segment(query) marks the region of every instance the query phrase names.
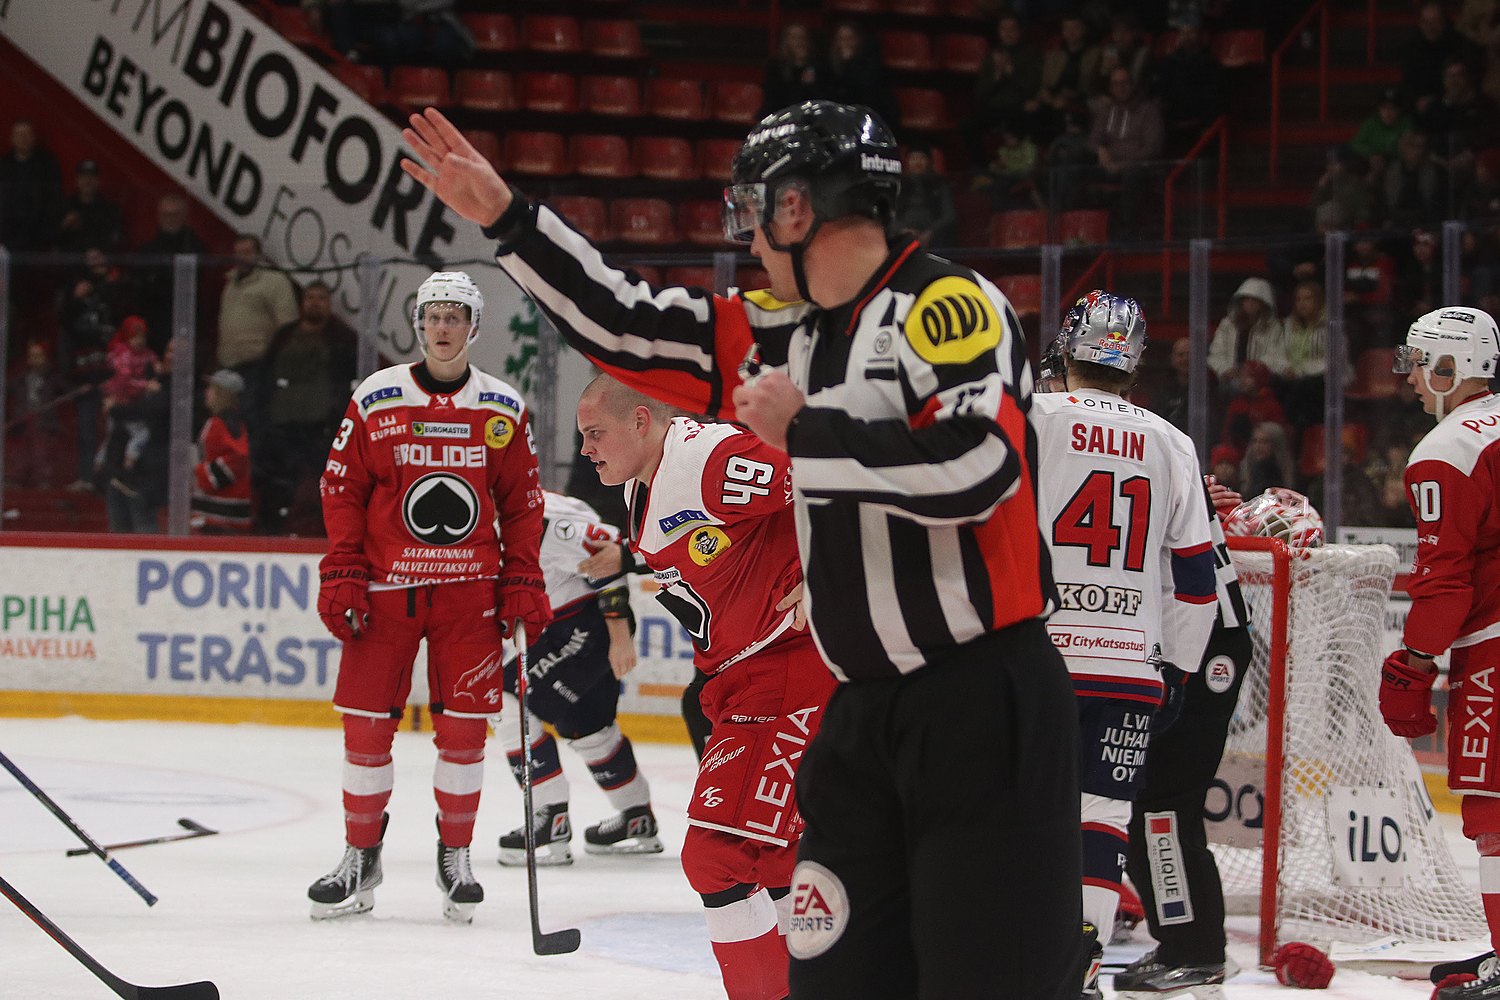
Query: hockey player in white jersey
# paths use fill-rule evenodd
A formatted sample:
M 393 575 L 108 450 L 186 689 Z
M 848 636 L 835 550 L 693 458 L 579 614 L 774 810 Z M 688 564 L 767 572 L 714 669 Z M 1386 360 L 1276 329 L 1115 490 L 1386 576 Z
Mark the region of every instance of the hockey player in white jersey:
M 1131 802 L 1140 783 L 1152 717 L 1169 689 L 1181 683 L 1182 669 L 1197 670 L 1216 612 L 1216 579 L 1202 481 L 1191 440 L 1164 419 L 1124 399 L 1145 346 L 1147 324 L 1135 300 L 1096 290 L 1079 299 L 1065 318 L 1057 351 L 1062 357 L 1063 389 L 1033 397 L 1032 419 L 1038 433 L 1040 524 L 1051 554 L 1060 603 L 1046 628 L 1070 669 L 1080 711 L 1084 918 L 1106 934 L 1113 925 L 1124 873 Z M 1083 996 L 1098 996 L 1095 968 Z
M 659 853 L 663 850 L 645 776 L 639 772 L 630 740 L 621 731 L 616 719 L 621 680 L 636 664 L 627 586 L 624 577 L 591 581 L 580 568 L 600 546 L 619 544 L 620 534 L 583 501 L 546 490 L 540 561 L 554 615 L 552 623 L 535 637 L 528 650 L 527 702 L 532 715 L 527 728 L 532 735 L 533 821 L 538 865 L 571 864 L 568 780 L 563 771 L 557 741 L 540 723 L 546 721 L 585 761 L 595 781 L 618 813 L 584 831 L 584 851 L 597 854 Z M 518 786 L 523 778 L 515 651 L 507 640 L 504 674 L 505 711 L 497 728 Z M 525 829 L 518 828 L 499 838 L 501 865 L 525 865 Z

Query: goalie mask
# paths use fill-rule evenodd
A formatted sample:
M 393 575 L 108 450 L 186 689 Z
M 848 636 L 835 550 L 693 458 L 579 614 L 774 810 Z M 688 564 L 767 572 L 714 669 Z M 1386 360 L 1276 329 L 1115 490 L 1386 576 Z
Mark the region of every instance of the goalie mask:
M 1322 517 L 1305 495 L 1289 489 L 1274 486 L 1259 495 L 1244 501 L 1222 519 L 1225 535 L 1238 536 L 1259 536 L 1279 539 L 1292 548 L 1307 548 L 1324 545 L 1325 531 Z
M 419 286 L 412 316 L 413 326 L 419 346 L 425 355 L 427 351 L 425 312 L 428 305 L 436 303 L 453 303 L 465 306 L 468 311 L 469 327 L 466 337 L 466 344 L 472 344 L 477 336 L 484 303 L 482 293 L 467 273 L 459 271 L 433 273 Z
M 1134 372 L 1145 349 L 1147 324 L 1138 303 L 1133 299 L 1096 289 L 1079 298 L 1063 320 L 1061 336 L 1066 338 L 1066 355 L 1078 361 L 1093 363 L 1129 374 Z
M 1405 343 L 1395 348 L 1393 371 L 1402 375 L 1419 368 L 1428 390 L 1435 397 L 1437 418 L 1442 419 L 1447 399 L 1464 379 L 1493 379 L 1500 364 L 1500 333 L 1493 318 L 1487 312 L 1467 307 L 1447 307 L 1422 315 L 1409 328 Z M 1451 379 L 1452 383 L 1446 391 L 1439 391 L 1431 383 L 1433 377 Z

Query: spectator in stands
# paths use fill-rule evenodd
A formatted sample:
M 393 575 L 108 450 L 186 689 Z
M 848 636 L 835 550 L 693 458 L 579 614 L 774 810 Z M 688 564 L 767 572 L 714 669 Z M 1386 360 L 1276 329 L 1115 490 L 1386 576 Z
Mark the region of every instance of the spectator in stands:
M 1413 231 L 1409 257 L 1399 267 L 1394 291 L 1395 321 L 1403 328 L 1422 315 L 1433 310 L 1443 301 L 1443 276 L 1437 253 L 1437 241 L 1433 232 L 1423 229 Z
M 1045 153 L 1042 179 L 1046 194 L 1047 205 L 1054 213 L 1081 206 L 1087 178 L 1098 171 L 1098 157 L 1089 142 L 1087 115 L 1076 111 L 1068 111 L 1063 117 L 1063 131 L 1050 142 Z
M 1200 24 L 1194 19 L 1184 18 L 1177 29 L 1172 49 L 1156 66 L 1154 90 L 1160 97 L 1165 128 L 1175 147 L 1182 148 L 1190 144 L 1215 120 L 1226 111 L 1224 70 L 1205 42 Z
M 763 89 L 763 103 L 757 117 L 762 117 L 776 110 L 819 97 L 823 94 L 827 71 L 815 53 L 811 30 L 805 24 L 789 22 L 782 27 L 777 51 L 767 64 Z
M 1086 108 L 1089 88 L 1099 76 L 1100 50 L 1089 43 L 1085 21 L 1075 13 L 1064 16 L 1060 24 L 1060 36 L 1043 57 L 1041 83 L 1038 93 L 1025 106 L 1025 111 L 1033 117 L 1040 137 L 1046 139 L 1056 135 L 1062 125 L 1063 115 L 1070 111 L 1081 111 Z
M 264 359 L 272 338 L 277 330 L 298 318 L 299 310 L 296 289 L 289 276 L 264 261 L 260 239 L 249 232 L 235 236 L 233 247 L 234 263 L 226 277 L 226 283 L 220 301 L 217 358 L 219 366 L 236 371 L 245 382 L 248 398 L 257 399 L 262 391 L 261 383 Z
M 1008 128 L 1019 134 L 1031 134 L 1035 124 L 1025 110 L 1027 102 L 1037 95 L 1041 79 L 1041 58 L 1039 52 L 1026 43 L 1021 20 L 1014 12 L 1006 12 L 998 18 L 995 37 L 976 77 L 971 111 L 958 126 L 974 166 L 988 162 L 989 137 L 994 129 Z
M 1233 397 L 1225 408 L 1225 419 L 1220 431 L 1219 441 L 1244 450 L 1248 445 L 1254 428 L 1265 421 L 1285 426 L 1287 422 L 1285 410 L 1271 386 L 1272 380 L 1269 367 L 1263 362 L 1251 359 L 1243 364 L 1229 384 Z
M 159 262 L 146 264 L 136 270 L 141 286 L 141 314 L 146 320 L 153 337 L 151 347 L 162 352 L 171 335 L 174 277 L 172 255 L 201 255 L 207 252 L 207 247 L 189 224 L 189 201 L 185 194 L 175 191 L 162 195 L 157 204 L 157 230 L 136 252 L 141 255 L 160 257 Z
M 1243 459 L 1242 451 L 1229 444 L 1216 444 L 1210 450 L 1208 469 L 1215 481 L 1238 493 L 1240 485 L 1240 465 Z
M 821 96 L 845 104 L 863 105 L 875 111 L 893 131 L 899 128 L 900 111 L 889 85 L 877 46 L 851 21 L 842 21 L 835 27 L 830 44 L 826 78 L 823 84 Z
M 8 385 L 9 415 L 9 437 L 15 446 L 8 453 L 7 484 L 46 489 L 52 485 L 55 468 L 54 461 L 58 445 L 56 431 L 57 415 L 54 409 L 67 390 L 62 378 L 55 370 L 50 352 L 45 344 L 33 341 L 27 346 L 25 367 Z
M 1297 481 L 1295 466 L 1282 422 L 1275 420 L 1265 420 L 1255 425 L 1244 453 L 1239 476 L 1239 491 L 1247 497 L 1253 497 L 1274 486 L 1284 487 Z
M 1045 208 L 1038 195 L 1036 180 L 1039 156 L 1035 141 L 1012 126 L 1006 125 L 1000 129 L 1000 142 L 986 167 L 975 175 L 972 186 L 976 190 L 987 190 L 991 197 L 992 208 L 997 211 L 1021 208 Z
M 1383 222 L 1390 227 L 1409 228 L 1441 220 L 1447 212 L 1447 185 L 1445 172 L 1432 155 L 1426 134 L 1413 130 L 1403 135 L 1399 141 L 1397 158 L 1386 168 L 1383 193 Z
M 50 151 L 40 145 L 35 127 L 31 119 L 19 118 L 11 125 L 10 147 L 0 159 L 0 243 L 14 254 L 49 249 L 55 241 L 62 197 L 61 173 L 57 160 Z
M 1468 219 L 1485 218 L 1500 216 L 1500 149 L 1483 150 L 1475 156 L 1473 179 L 1464 192 L 1463 217 Z
M 1346 229 L 1368 225 L 1371 219 L 1373 194 L 1365 177 L 1366 165 L 1352 148 L 1342 145 L 1328 149 L 1325 169 L 1313 190 L 1310 199 L 1310 206 L 1315 216 L 1325 206 L 1330 206 L 1327 220 L 1331 229 Z
M 195 535 L 246 534 L 252 527 L 251 504 L 251 457 L 249 437 L 240 402 L 245 386 L 243 379 L 233 371 L 222 369 L 209 378 L 205 391 L 205 404 L 210 414 L 199 434 L 197 462 L 193 471 L 190 524 Z
M 129 533 L 152 533 L 158 529 L 157 516 L 166 499 L 170 440 L 171 383 L 174 349 L 169 339 L 156 371 L 155 378 L 148 381 L 144 392 L 135 400 L 117 405 L 112 410 L 114 431 L 105 442 L 103 459 L 98 473 L 111 531 Z M 127 427 L 136 422 L 143 422 L 149 427 L 146 441 L 129 467 L 125 459 L 129 434 Z
M 1404 478 L 1399 472 L 1377 481 L 1377 488 L 1379 496 L 1378 507 L 1374 515 L 1374 526 L 1385 527 L 1416 528 L 1407 497 Z
M 1395 157 L 1401 137 L 1413 128 L 1412 120 L 1402 107 L 1399 92 L 1396 88 L 1388 88 L 1383 93 L 1379 104 L 1373 113 L 1362 121 L 1356 134 L 1349 144 L 1351 150 L 1369 162 L 1371 170 L 1382 175 L 1384 170 Z
M 1118 66 L 1126 69 L 1139 92 L 1147 92 L 1152 80 L 1152 53 L 1149 41 L 1142 32 L 1136 14 L 1127 9 L 1119 9 L 1110 16 L 1108 34 L 1101 45 L 1098 75 L 1088 93 L 1089 98 L 1107 96 L 1108 75 Z
M 70 491 L 83 492 L 93 489 L 95 462 L 100 440 L 99 430 L 102 399 L 100 387 L 111 375 L 108 352 L 118 321 L 123 318 L 129 306 L 129 294 L 125 287 L 126 281 L 100 249 L 90 248 L 85 254 L 85 268 L 74 280 L 60 307 L 59 368 L 79 391 L 75 403 L 77 441 L 77 476 L 67 487 Z
M 1289 419 L 1294 426 L 1305 427 L 1322 421 L 1328 360 L 1326 300 L 1323 286 L 1319 281 L 1300 281 L 1294 290 L 1292 308 L 1280 325 L 1279 367 L 1272 370 Z M 1347 358 L 1343 368 L 1347 382 L 1349 370 Z
M 1156 101 L 1140 94 L 1128 69 L 1117 67 L 1109 73 L 1109 96 L 1098 100 L 1093 105 L 1089 141 L 1105 179 L 1119 185 L 1118 198 L 1114 207 L 1114 236 L 1126 239 L 1142 236 L 1143 212 L 1151 201 L 1151 189 L 1159 174 L 1159 159 L 1163 151 L 1164 129 L 1160 109 Z
M 1444 68 L 1455 59 L 1477 64 L 1478 51 L 1476 46 L 1453 28 L 1441 3 L 1429 2 L 1422 5 L 1418 15 L 1418 35 L 1410 40 L 1402 62 L 1401 89 L 1408 105 L 1419 115 L 1425 113 L 1430 105 L 1439 100 L 1443 90 Z
M 1442 92 L 1417 119 L 1417 127 L 1427 134 L 1436 154 L 1447 163 L 1451 171 L 1471 164 L 1473 155 L 1496 144 L 1496 119 L 1500 112 L 1494 101 L 1476 91 L 1468 64 L 1460 59 L 1453 59 L 1444 67 Z
M 1208 355 L 1208 365 L 1222 381 L 1236 378 L 1242 366 L 1251 360 L 1280 365 L 1278 354 L 1279 326 L 1273 289 L 1265 278 L 1251 277 L 1243 281 L 1231 298 L 1228 310 L 1217 326 L 1211 339 Z M 1237 387 L 1225 386 L 1232 393 L 1239 391 Z
M 912 232 L 925 246 L 947 248 L 955 245 L 957 216 L 950 182 L 934 170 L 931 144 L 918 141 L 909 145 L 894 220 L 896 230 Z
M 264 398 L 246 407 L 252 420 L 262 426 L 260 447 L 255 451 L 255 482 L 259 491 L 258 520 L 263 532 L 280 533 L 303 481 L 317 478 L 356 378 L 357 333 L 333 313 L 330 288 L 322 281 L 313 281 L 302 290 L 299 318 L 277 330 L 267 350 Z
M 1386 517 L 1381 501 L 1381 490 L 1365 471 L 1359 461 L 1356 453 L 1346 446 L 1339 451 L 1342 456 L 1340 525 L 1363 527 L 1379 526 Z M 1303 491 L 1316 510 L 1326 511 L 1325 493 L 1327 476 L 1323 468 L 1323 456 L 1318 456 L 1315 460 L 1317 471 L 1309 478 Z
M 147 344 L 147 325 L 141 317 L 132 315 L 124 317 L 111 342 L 108 355 L 111 374 L 101 387 L 106 422 L 106 440 L 112 439 L 117 432 L 123 434 L 123 450 L 120 460 L 125 471 L 132 470 L 145 448 L 150 434 L 149 424 L 144 419 L 122 419 L 115 416 L 116 407 L 125 407 L 141 398 L 160 367 L 160 360 Z
M 1190 431 L 1189 397 L 1193 380 L 1190 364 L 1190 340 L 1186 337 L 1180 337 L 1172 343 L 1168 370 L 1148 386 L 1146 406 L 1185 433 Z M 1221 426 L 1223 417 L 1219 396 L 1218 374 L 1209 367 L 1207 373 L 1207 425 L 1210 430 Z
M 334 47 L 352 61 L 365 61 L 384 66 L 407 63 L 449 66 L 466 64 L 472 57 L 475 45 L 473 37 L 454 11 L 454 0 L 302 0 L 310 24 L 316 30 L 326 30 Z
M 117 251 L 123 240 L 123 220 L 120 205 L 102 195 L 98 164 L 93 160 L 81 160 L 75 168 L 76 192 L 63 204 L 58 239 L 59 249 L 81 253 L 92 246 L 110 252 Z
M 1390 255 L 1384 252 L 1374 238 L 1361 233 L 1350 245 L 1345 268 L 1345 319 L 1351 348 L 1355 351 L 1374 346 L 1392 346 L 1397 338 L 1397 332 L 1391 328 L 1396 274 L 1395 264 Z M 1404 336 L 1405 325 L 1398 331 Z

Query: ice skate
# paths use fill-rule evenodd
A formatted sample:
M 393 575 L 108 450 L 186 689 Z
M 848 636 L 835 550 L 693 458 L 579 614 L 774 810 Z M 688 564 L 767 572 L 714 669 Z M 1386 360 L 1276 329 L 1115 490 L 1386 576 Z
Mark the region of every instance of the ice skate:
M 1103 1000 L 1103 994 L 1098 984 L 1098 980 L 1103 957 L 1103 947 L 1099 940 L 1098 931 L 1094 924 L 1086 920 L 1082 924 L 1085 947 L 1089 950 L 1089 957 L 1085 972 L 1081 994 L 1081 1000 Z
M 571 864 L 573 860 L 570 848 L 571 830 L 567 804 L 554 804 L 536 809 L 533 814 L 533 824 L 535 835 L 536 865 L 541 866 L 558 866 Z M 524 866 L 526 862 L 524 827 L 519 827 L 499 838 L 499 864 L 506 866 Z
M 1437 984 L 1449 975 L 1460 974 L 1469 974 L 1481 979 L 1493 974 L 1497 970 L 1496 952 L 1488 951 L 1467 959 L 1437 964 L 1432 967 L 1429 978 L 1432 983 Z
M 1476 979 L 1458 984 L 1444 986 L 1440 980 L 1439 987 L 1432 995 L 1432 1000 L 1500 1000 L 1500 969 L 1492 960 L 1489 964 L 1488 974 Z M 1463 970 L 1459 970 L 1449 975 L 1474 975 Z
M 439 840 L 437 850 L 437 868 L 436 885 L 444 892 L 443 914 L 446 919 L 459 923 L 472 923 L 474 909 L 484 898 L 484 890 L 474 877 L 470 863 L 470 847 L 449 847 Z
M 308 890 L 308 897 L 312 902 L 310 915 L 312 919 L 319 920 L 361 914 L 373 909 L 374 889 L 383 882 L 381 855 L 384 833 L 390 817 L 386 813 L 382 817 L 381 842 L 370 848 L 347 846 L 343 857 L 335 869 L 312 884 Z
M 585 852 L 592 854 L 635 854 L 662 853 L 663 846 L 658 836 L 658 826 L 649 804 L 630 808 L 596 825 L 587 828 L 585 832 Z
M 1230 959 L 1222 963 L 1198 965 L 1170 966 L 1157 960 L 1155 950 L 1129 964 L 1114 977 L 1113 985 L 1116 997 L 1122 1000 L 1158 1000 L 1191 997 L 1195 1000 L 1222 1000 L 1224 983 L 1240 970 Z

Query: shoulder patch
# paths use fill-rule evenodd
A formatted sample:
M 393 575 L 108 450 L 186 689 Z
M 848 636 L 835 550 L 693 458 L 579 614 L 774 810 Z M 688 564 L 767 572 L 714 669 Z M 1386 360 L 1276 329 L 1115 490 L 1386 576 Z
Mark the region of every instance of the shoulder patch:
M 993 302 L 973 280 L 957 276 L 945 276 L 929 284 L 919 296 L 906 317 L 905 335 L 913 350 L 924 360 L 933 365 L 967 363 L 999 346 L 1003 332 L 1002 321 Z

